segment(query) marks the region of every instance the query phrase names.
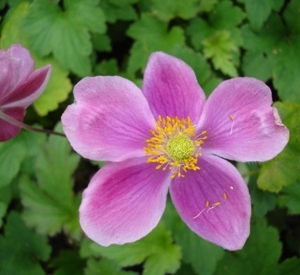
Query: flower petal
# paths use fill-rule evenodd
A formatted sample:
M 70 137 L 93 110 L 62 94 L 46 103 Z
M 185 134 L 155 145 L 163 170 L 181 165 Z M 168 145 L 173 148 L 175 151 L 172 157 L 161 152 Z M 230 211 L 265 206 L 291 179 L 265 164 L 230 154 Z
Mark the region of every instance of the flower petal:
M 51 74 L 51 66 L 47 65 L 33 72 L 26 81 L 19 86 L 6 97 L 3 103 L 2 107 L 8 108 L 17 107 L 27 108 L 30 105 L 38 98 L 45 89 Z
M 0 142 L 9 140 L 10 139 L 14 137 L 20 132 L 21 128 L 11 124 L 1 119 L 0 120 Z M 25 114 L 25 109 L 23 108 L 14 108 L 10 109 L 6 109 L 3 111 L 5 114 L 10 116 L 17 120 L 22 122 Z
M 9 91 L 11 86 L 11 84 L 13 81 L 13 73 L 11 61 L 6 51 L 0 50 L 0 88 L 1 86 L 0 93 L 0 105 L 1 105 Z
M 165 208 L 170 177 L 168 173 L 155 169 L 155 165 L 146 163 L 146 158 L 136 158 L 125 162 L 115 163 L 110 163 L 103 167 L 92 179 L 89 185 L 83 194 L 82 203 L 80 207 L 80 223 L 83 230 L 89 238 L 101 245 L 106 246 L 113 244 L 122 244 L 135 241 L 147 235 L 158 223 L 162 215 Z
M 176 178 L 172 183 L 170 189 L 172 200 L 180 215 L 184 222 L 197 234 L 205 239 L 218 245 L 228 250 L 236 250 L 242 248 L 249 234 L 251 206 L 249 193 L 247 187 L 237 169 L 227 161 L 215 156 L 207 156 L 199 158 L 200 170 L 196 172 L 187 172 L 184 178 Z
M 161 52 L 155 52 L 150 57 L 144 74 L 143 91 L 149 103 L 151 109 L 156 119 L 157 119 L 160 114 L 163 118 L 167 116 L 174 117 L 185 118 L 189 116 L 195 124 L 197 123 L 200 117 L 205 101 L 205 96 L 203 91 L 199 85 L 193 70 L 185 63 L 181 60 Z
M 30 55 L 29 51 L 20 45 L 16 44 L 11 46 L 7 51 L 0 50 L 0 68 L 1 72 L 0 77 L 0 83 L 1 87 L 0 96 L 0 101 L 1 105 L 5 98 L 10 95 L 10 94 L 17 86 L 26 81 L 29 76 L 34 70 L 34 62 Z
M 261 81 L 253 78 L 243 77 L 245 78 L 235 78 L 222 82 L 209 97 L 203 111 L 202 117 L 197 127 L 198 131 L 207 130 L 207 138 L 202 146 L 204 154 L 215 154 L 225 158 L 240 161 L 265 161 L 274 157 L 283 150 L 289 139 L 289 131 L 281 122 L 280 118 L 276 109 L 271 107 L 272 101 L 271 89 Z
M 14 87 L 11 87 L 12 89 L 17 86 L 26 81 L 31 73 L 34 71 L 34 62 L 28 50 L 19 44 L 15 44 L 10 47 L 7 51 L 7 52 L 10 57 L 12 65 Z
M 130 158 L 144 156 L 145 140 L 149 138 L 150 130 L 154 128 L 154 119 L 147 102 L 142 93 L 133 83 L 123 78 L 115 76 L 113 77 L 107 76 L 103 77 L 99 76 L 97 77 L 86 77 L 77 84 L 74 89 L 75 103 L 69 106 L 63 114 L 62 119 L 64 130 L 74 150 L 86 158 L 95 160 L 112 161 L 121 161 Z

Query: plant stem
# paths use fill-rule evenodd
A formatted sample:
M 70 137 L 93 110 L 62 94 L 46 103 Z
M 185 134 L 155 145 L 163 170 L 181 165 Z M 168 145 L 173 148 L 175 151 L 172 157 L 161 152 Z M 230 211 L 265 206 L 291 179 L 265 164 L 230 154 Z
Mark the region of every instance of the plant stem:
M 61 133 L 56 132 L 51 130 L 41 129 L 30 126 L 24 123 L 19 121 L 8 115 L 7 115 L 1 111 L 0 112 L 0 119 L 1 119 L 13 125 L 23 129 L 32 131 L 42 133 L 54 135 L 65 137 L 65 135 Z

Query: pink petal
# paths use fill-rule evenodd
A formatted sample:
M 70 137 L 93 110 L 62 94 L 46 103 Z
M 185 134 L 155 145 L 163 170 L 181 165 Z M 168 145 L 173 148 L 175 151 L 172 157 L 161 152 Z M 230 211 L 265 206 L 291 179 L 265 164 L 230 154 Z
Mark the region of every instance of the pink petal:
M 47 65 L 35 71 L 30 75 L 26 81 L 19 86 L 12 92 L 6 97 L 2 107 L 10 108 L 15 107 L 21 107 L 26 108 L 34 102 L 41 94 L 45 89 L 51 74 L 51 66 Z
M 218 245 L 228 250 L 236 250 L 242 248 L 249 234 L 251 206 L 249 193 L 247 187 L 237 169 L 230 163 L 220 158 L 213 156 L 206 156 L 199 159 L 200 170 L 196 172 L 187 172 L 184 178 L 176 178 L 172 183 L 170 189 L 172 200 L 180 215 L 184 222 L 197 234 L 205 239 Z
M 15 87 L 26 81 L 31 73 L 33 72 L 34 68 L 34 62 L 31 56 L 29 51 L 25 48 L 18 44 L 15 44 L 10 47 L 7 51 L 7 53 L 10 57 L 12 65 L 13 76 L 14 84 Z
M 203 91 L 198 84 L 194 71 L 185 63 L 181 60 L 161 52 L 155 52 L 150 57 L 144 74 L 143 91 L 149 103 L 151 109 L 156 119 L 157 119 L 160 114 L 163 118 L 167 116 L 174 117 L 185 118 L 189 116 L 195 124 L 198 122 L 201 113 L 205 102 L 205 96 Z
M 271 107 L 272 101 L 271 89 L 261 81 L 253 78 L 243 77 L 245 78 L 235 78 L 222 82 L 209 97 L 203 111 L 202 117 L 197 127 L 199 131 L 207 131 L 207 138 L 202 146 L 204 154 L 215 154 L 225 158 L 240 161 L 265 161 L 274 157 L 283 150 L 289 139 L 289 131 L 281 122 L 280 118 L 276 109 Z
M 86 158 L 95 160 L 120 161 L 130 158 L 144 156 L 145 140 L 149 138 L 150 130 L 154 128 L 154 119 L 147 102 L 142 93 L 137 86 L 131 82 L 123 78 L 116 76 L 112 77 L 108 76 L 103 77 L 99 76 L 97 77 L 87 77 L 80 81 L 74 88 L 75 103 L 69 106 L 63 114 L 62 119 L 64 130 L 74 150 Z
M 3 103 L 5 97 L 8 93 L 10 90 L 11 84 L 13 80 L 13 73 L 11 61 L 6 51 L 0 50 L 0 88 L 1 86 L 0 93 L 0 105 L 2 105 L 2 101 Z
M 1 88 L 0 95 L 0 103 L 9 101 L 3 100 L 12 93 L 17 86 L 25 82 L 30 75 L 34 69 L 34 62 L 30 55 L 29 51 L 20 45 L 16 44 L 17 45 L 13 45 L 6 51 L 0 50 L 0 68 L 1 72 L 0 81 Z
M 14 137 L 20 132 L 21 128 L 18 127 L 13 125 L 8 122 L 4 121 L 5 120 L 0 119 L 0 142 L 2 141 L 6 141 Z M 5 109 L 3 112 L 8 115 L 12 117 L 17 120 L 22 122 L 25 114 L 25 109 L 23 108 L 15 108 L 11 109 Z
M 92 179 L 89 185 L 83 194 L 82 203 L 80 207 L 80 223 L 83 230 L 89 238 L 101 245 L 106 246 L 113 244 L 122 244 L 135 241 L 147 235 L 158 223 L 165 208 L 170 177 L 169 173 L 159 170 L 155 170 L 155 165 L 151 164 L 147 164 L 145 158 L 137 158 L 125 162 L 115 163 L 110 163 L 103 167 Z

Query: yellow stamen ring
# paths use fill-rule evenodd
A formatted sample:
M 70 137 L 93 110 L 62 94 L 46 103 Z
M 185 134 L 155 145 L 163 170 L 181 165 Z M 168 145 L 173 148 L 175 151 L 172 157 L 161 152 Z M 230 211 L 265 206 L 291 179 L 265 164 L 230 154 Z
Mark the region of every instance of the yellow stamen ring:
M 181 171 L 187 172 L 187 170 L 191 170 L 195 171 L 201 169 L 197 164 L 198 157 L 201 156 L 200 149 L 201 151 L 201 146 L 206 138 L 206 131 L 201 132 L 199 136 L 195 137 L 195 127 L 190 118 L 180 119 L 177 117 L 172 118 L 168 116 L 165 119 L 160 116 L 156 122 L 156 128 L 150 131 L 152 137 L 146 140 L 147 145 L 144 149 L 146 154 L 149 155 L 147 162 L 150 163 L 157 163 L 156 169 L 166 170 L 168 168 L 172 171 L 171 178 L 177 177 L 184 177 Z

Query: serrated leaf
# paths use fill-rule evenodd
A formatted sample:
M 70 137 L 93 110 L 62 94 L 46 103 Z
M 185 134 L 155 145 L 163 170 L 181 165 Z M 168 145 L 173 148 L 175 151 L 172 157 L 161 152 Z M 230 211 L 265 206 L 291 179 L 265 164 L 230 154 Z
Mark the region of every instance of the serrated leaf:
M 288 213 L 292 215 L 300 214 L 300 182 L 297 182 L 288 186 L 284 187 L 278 198 L 278 203 L 281 207 L 285 207 L 288 209 Z
M 274 104 L 278 109 L 281 116 L 283 122 L 287 127 L 290 131 L 290 137 L 288 145 L 285 148 L 278 156 L 271 160 L 267 162 L 261 163 L 261 169 L 259 175 L 258 182 L 258 186 L 263 190 L 267 190 L 273 192 L 279 192 L 283 186 L 287 186 L 295 182 L 300 179 L 300 164 L 299 160 L 300 150 L 300 142 L 299 135 L 300 123 L 299 119 L 300 115 L 300 104 L 279 103 Z
M 72 89 L 72 85 L 69 78 L 67 77 L 69 73 L 68 71 L 64 69 L 59 65 L 57 61 L 52 58 L 41 59 L 35 58 L 36 67 L 41 67 L 47 64 L 51 64 L 52 68 L 52 73 L 46 88 L 43 93 L 33 104 L 35 109 L 39 115 L 43 116 L 47 115 L 51 111 L 53 111 L 57 109 L 60 103 L 66 100 L 68 96 Z
M 218 1 L 219 0 L 201 0 L 199 10 L 202 12 L 209 12 L 213 9 L 215 5 Z
M 293 258 L 287 259 L 278 266 L 278 274 L 291 275 L 299 274 L 300 272 L 300 259 L 295 257 Z
M 179 0 L 167 0 L 163 1 L 159 0 L 153 0 L 152 3 L 152 12 L 160 19 L 167 22 L 176 17 L 179 17 L 185 19 L 189 19 L 195 16 L 199 10 L 199 4 L 197 0 L 187 0 L 183 1 Z
M 105 0 L 107 1 L 102 1 L 101 0 L 100 5 L 104 12 L 108 22 L 113 23 L 114 23 L 118 20 L 122 20 L 126 21 L 131 20 L 135 20 L 137 19 L 137 15 L 135 10 L 132 4 L 133 4 L 139 1 L 137 0 L 121 0 L 123 1 L 115 0 Z
M 272 76 L 272 67 L 270 63 L 268 61 L 266 56 L 261 52 L 251 51 L 252 50 L 248 51 L 247 51 L 243 58 L 243 60 L 242 67 L 245 75 L 248 76 L 257 78 L 265 82 L 271 78 Z
M 251 234 L 243 249 L 234 253 L 227 252 L 220 262 L 219 261 L 215 275 L 225 275 L 240 274 L 249 275 L 258 274 L 263 275 L 276 274 L 277 262 L 280 256 L 282 246 L 279 240 L 279 232 L 273 227 L 267 226 L 265 220 L 261 219 L 255 222 L 251 228 Z
M 78 222 L 78 209 L 80 201 L 80 196 L 75 198 L 72 190 L 73 184 L 72 175 L 79 161 L 79 156 L 71 152 L 71 148 L 67 140 L 61 137 L 51 136 L 48 141 L 42 149 L 36 160 L 36 174 L 37 184 L 24 175 L 20 180 L 21 199 L 25 209 L 23 213 L 23 218 L 29 226 L 36 228 L 37 232 L 44 234 L 48 234 L 52 235 L 62 230 L 62 229 L 76 239 L 82 234 Z M 61 131 L 61 126 L 55 130 Z
M 48 55 L 52 53 L 62 66 L 73 71 L 80 76 L 91 75 L 91 65 L 88 57 L 92 51 L 92 45 L 90 40 L 90 36 L 85 26 L 78 24 L 74 24 L 73 19 L 70 19 L 67 12 L 63 13 L 59 7 L 50 1 L 44 0 L 35 0 L 31 6 L 27 15 L 23 23 L 23 27 L 29 35 L 31 48 L 41 57 Z
M 98 64 L 95 69 L 95 75 L 118 75 L 119 72 L 117 62 L 115 59 L 111 59 L 109 60 L 105 60 Z
M 233 77 L 238 76 L 237 70 L 233 63 L 232 53 L 238 51 L 237 47 L 231 38 L 229 32 L 225 31 L 220 31 L 215 33 L 212 37 L 206 38 L 203 42 L 204 49 L 203 50 L 204 56 L 207 58 L 211 58 L 215 68 L 220 69 L 223 73 Z
M 67 99 L 72 87 L 70 81 L 67 77 L 69 72 L 60 66 L 57 61 L 52 58 L 48 58 L 42 59 L 34 55 L 32 55 L 35 62 L 36 68 L 38 68 L 51 63 L 52 69 L 50 78 L 45 90 L 42 94 L 33 104 L 35 109 L 39 115 L 44 116 L 50 111 L 57 109 L 59 103 Z M 23 3 L 13 10 L 3 27 L 1 41 L 1 48 L 9 48 L 9 46 L 16 43 L 20 43 L 24 46 L 28 48 L 28 38 L 26 34 L 22 29 L 23 20 L 28 13 L 29 7 L 28 3 Z
M 206 38 L 213 35 L 215 31 L 210 27 L 206 21 L 201 18 L 197 18 L 190 20 L 190 22 L 187 28 L 187 33 L 190 37 L 193 47 L 197 50 L 199 50 L 203 48 L 202 44 L 205 38 Z
M 257 188 L 256 184 L 255 186 L 251 188 L 251 200 L 253 204 L 253 215 L 259 217 L 263 217 L 269 211 L 274 209 L 276 205 L 276 196 L 273 194 L 265 191 L 265 192 Z
M 244 0 L 245 4 L 245 9 L 249 19 L 251 27 L 255 30 L 259 30 L 267 19 L 270 14 L 273 7 L 273 0 L 263 0 L 265 1 L 257 0 Z
M 47 238 L 39 235 L 29 230 L 21 219 L 19 214 L 13 211 L 8 217 L 7 223 L 5 227 L 5 237 L 0 235 L 0 273 L 4 275 L 19 274 L 24 274 L 25 269 L 27 274 L 36 275 L 45 274 L 40 264 L 40 261 L 45 261 L 49 259 L 51 249 L 47 242 Z
M 197 274 L 204 274 L 208 275 L 213 274 L 216 267 L 218 261 L 223 257 L 224 253 L 223 249 L 211 243 L 204 240 L 189 229 L 186 225 L 180 218 L 178 214 L 173 205 L 169 201 L 165 212 L 163 218 L 163 220 L 166 225 L 172 232 L 174 237 L 177 244 L 181 247 L 183 256 L 183 261 L 192 265 Z
M 98 5 L 99 1 L 97 0 L 64 0 L 64 5 L 66 9 L 69 19 L 87 28 L 92 32 L 99 33 L 103 33 L 106 31 L 105 18 L 104 12 L 102 10 Z
M 105 34 L 93 34 L 91 39 L 93 44 L 94 48 L 99 51 L 104 51 L 108 52 L 111 51 L 111 44 L 110 37 Z
M 256 52 L 265 55 L 267 59 L 266 60 L 272 69 L 272 74 L 275 88 L 278 90 L 279 97 L 283 100 L 293 103 L 300 103 L 300 80 L 298 76 L 300 73 L 300 61 L 298 57 L 300 54 L 300 45 L 299 32 L 300 18 L 298 10 L 300 9 L 300 3 L 297 1 L 291 1 L 284 14 L 285 20 L 287 23 L 283 24 L 282 20 L 279 15 L 273 13 L 260 31 L 255 34 L 248 26 L 242 27 L 245 48 Z
M 12 182 L 12 181 L 17 175 L 20 169 L 21 164 L 25 157 L 28 150 L 26 142 L 26 132 L 22 132 L 14 138 L 6 142 L 0 143 L 0 160 L 1 164 L 0 169 L 0 187 L 6 186 Z
M 226 30 L 230 31 L 230 30 L 235 28 L 240 24 L 241 24 L 243 20 L 245 17 L 245 15 L 241 8 L 237 6 L 233 5 L 232 1 L 230 1 L 224 0 L 226 1 L 221 1 L 214 7 L 213 12 L 209 12 L 209 21 L 214 29 L 222 30 Z
M 131 25 L 127 32 L 129 36 L 136 40 L 132 47 L 130 51 L 130 55 L 128 67 L 128 72 L 133 73 L 139 69 L 144 69 L 148 58 L 151 53 L 155 51 L 159 51 L 169 52 L 177 46 L 184 45 L 184 34 L 182 29 L 178 26 L 172 27 L 168 32 L 168 24 L 158 20 L 154 17 L 147 14 L 142 14 L 141 19 Z
M 20 168 L 20 164 L 21 164 L 24 158 L 26 153 L 26 149 L 22 143 L 18 142 L 20 138 L 20 134 L 18 139 L 16 138 L 13 139 L 7 142 L 3 143 L 0 144 L 0 159 L 1 163 L 0 170 L 0 187 L 6 186 L 6 185 L 10 184 L 13 179 L 18 173 Z
M 85 247 L 85 254 L 90 254 L 92 253 L 99 254 L 115 262 L 119 265 L 123 267 L 135 265 L 144 262 L 144 270 L 143 274 L 152 275 L 163 275 L 167 273 L 174 274 L 180 265 L 180 260 L 181 256 L 180 249 L 177 245 L 173 244 L 170 232 L 166 230 L 164 226 L 161 224 L 148 235 L 135 243 L 131 243 L 120 246 L 116 245 L 112 245 L 108 247 L 103 247 L 94 243 L 90 244 L 88 249 Z
M 85 270 L 85 275 L 105 274 L 114 275 L 137 275 L 137 273 L 135 272 L 121 270 L 121 268 L 111 261 L 107 259 L 103 258 L 102 259 L 97 261 L 97 260 L 90 258 L 87 262 L 87 266 Z
M 56 269 L 55 270 L 54 275 L 64 275 L 68 274 L 77 275 L 82 275 L 84 274 L 83 270 L 85 266 L 85 262 L 75 251 L 71 250 L 63 250 L 62 252 L 50 262 L 49 266 Z
M 196 75 L 199 85 L 201 86 L 205 93 L 208 98 L 209 95 L 213 90 L 222 80 L 222 79 L 216 77 L 216 76 L 212 71 L 210 67 L 204 58 L 204 56 L 199 53 L 197 53 L 190 49 L 186 47 L 175 47 L 171 52 L 171 54 L 181 59 L 187 63 L 194 71 Z
M 3 221 L 4 220 L 2 220 L 6 213 L 6 212 L 8 205 L 5 203 L 1 201 L 0 202 L 0 228 L 2 227 Z M 0 189 L 1 192 L 3 190 L 1 189 Z
M 15 7 L 19 5 L 20 3 L 27 2 L 29 3 L 33 1 L 31 0 L 9 0 L 7 1 L 10 7 Z

